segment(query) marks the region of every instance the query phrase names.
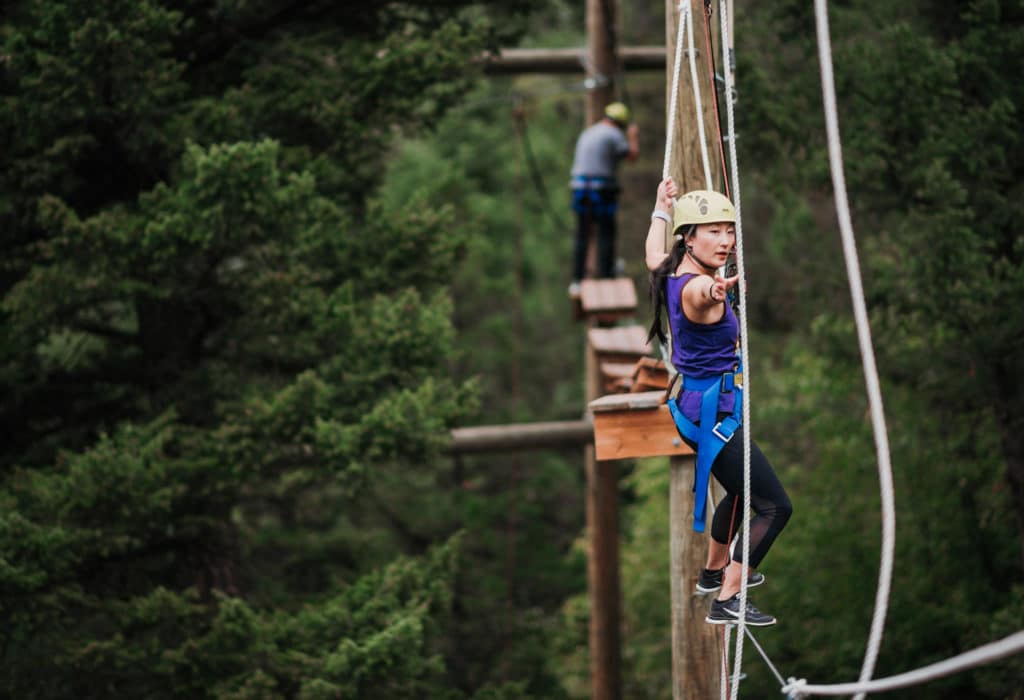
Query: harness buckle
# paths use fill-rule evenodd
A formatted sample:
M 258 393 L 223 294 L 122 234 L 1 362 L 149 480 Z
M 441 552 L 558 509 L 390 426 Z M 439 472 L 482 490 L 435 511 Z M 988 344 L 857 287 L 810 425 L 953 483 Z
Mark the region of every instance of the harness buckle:
M 736 384 L 735 381 L 735 372 L 727 372 L 722 375 L 720 389 L 720 393 L 731 393 L 734 389 Z
M 721 421 L 712 428 L 712 433 L 721 440 L 725 443 L 728 443 L 735 434 L 735 431 L 727 437 L 722 434 L 719 430 L 721 426 L 723 421 Z

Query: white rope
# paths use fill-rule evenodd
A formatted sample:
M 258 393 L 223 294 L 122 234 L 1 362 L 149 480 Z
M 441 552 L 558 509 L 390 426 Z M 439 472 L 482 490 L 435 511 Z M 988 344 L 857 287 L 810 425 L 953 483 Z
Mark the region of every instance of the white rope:
M 829 685 L 808 685 L 805 680 L 792 679 L 782 687 L 782 691 L 798 697 L 815 695 L 826 696 L 835 696 L 881 692 L 919 684 L 933 680 L 997 660 L 1024 651 L 1024 629 L 1000 640 L 982 646 L 954 657 L 908 672 L 872 681 Z
M 686 23 L 689 59 L 691 79 L 694 94 L 695 114 L 700 142 L 703 167 L 707 190 L 713 190 L 713 185 L 710 170 L 710 163 L 704 126 L 704 121 L 696 63 L 696 51 L 694 43 L 692 6 L 689 0 L 684 0 L 683 4 L 687 19 Z M 712 90 L 714 86 L 712 81 Z
M 670 174 L 670 159 L 673 145 L 675 120 L 678 101 L 678 88 L 681 71 L 682 41 L 685 22 L 684 6 L 685 1 L 679 5 L 679 17 L 677 23 L 677 31 L 673 72 L 666 137 L 663 165 L 662 180 L 668 178 Z
M 667 179 L 670 175 L 670 163 L 674 137 L 674 127 L 677 109 L 680 77 L 681 73 L 682 42 L 685 19 L 684 6 L 689 0 L 683 0 L 679 6 L 679 16 L 677 22 L 677 30 L 672 82 L 669 105 L 669 109 L 663 165 L 662 180 Z M 659 343 L 660 351 L 671 380 L 677 372 L 671 360 L 671 333 L 665 343 Z M 664 248 L 669 248 L 668 243 L 672 235 L 672 226 L 667 226 L 666 240 L 662 243 Z
M 749 339 L 747 327 L 746 282 L 743 247 L 741 204 L 735 131 L 735 115 L 733 97 L 733 76 L 731 70 L 724 70 L 727 113 L 727 127 L 729 135 L 730 166 L 732 177 L 732 199 L 736 214 L 736 252 L 738 283 L 740 349 L 743 372 L 742 411 L 742 432 L 744 444 L 743 469 L 743 523 L 741 580 L 738 627 L 735 656 L 733 666 L 736 679 L 732 688 L 731 700 L 737 700 L 742 663 L 746 620 L 750 547 L 751 478 L 750 471 L 751 448 L 750 427 L 750 384 Z M 720 0 L 719 7 L 721 37 L 720 42 L 723 48 L 731 45 L 727 12 L 724 0 Z
M 863 682 L 870 680 L 877 660 L 886 618 L 891 582 L 895 541 L 895 513 L 892 472 L 886 426 L 879 380 L 875 360 L 860 273 L 856 247 L 847 198 L 836 102 L 826 0 L 815 0 L 816 25 L 830 165 L 837 211 L 866 384 L 877 457 L 881 497 L 882 519 L 882 551 L 874 613 L 866 652 L 859 680 Z M 854 699 L 861 700 L 863 694 Z

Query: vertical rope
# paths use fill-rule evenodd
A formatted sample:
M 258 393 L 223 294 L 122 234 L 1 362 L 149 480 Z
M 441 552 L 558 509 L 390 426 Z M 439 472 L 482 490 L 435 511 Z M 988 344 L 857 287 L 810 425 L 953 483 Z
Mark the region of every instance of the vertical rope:
M 741 361 L 743 368 L 742 423 L 744 446 L 744 487 L 742 557 L 740 599 L 740 607 L 735 656 L 733 667 L 737 679 L 733 684 L 731 699 L 738 699 L 738 679 L 742 668 L 743 646 L 745 636 L 750 544 L 749 540 L 751 499 L 750 486 L 750 462 L 751 450 L 750 427 L 750 387 L 749 338 L 747 327 L 746 277 L 743 247 L 741 203 L 738 170 L 738 160 L 735 135 L 735 116 L 732 85 L 733 76 L 730 71 L 724 71 L 728 127 L 731 137 L 729 141 L 730 161 L 733 184 L 733 202 L 736 212 L 736 249 L 737 271 L 739 276 L 738 287 Z M 723 46 L 731 45 L 727 14 L 724 0 L 720 0 L 719 8 Z
M 840 230 L 870 407 L 870 412 L 877 457 L 880 484 L 882 515 L 882 551 L 875 607 L 867 648 L 859 680 L 863 683 L 871 679 L 881 642 L 887 611 L 891 582 L 895 541 L 895 513 L 892 472 L 882 399 L 859 268 L 858 258 L 847 198 L 838 121 L 829 31 L 827 3 L 823 0 L 815 0 L 816 27 L 830 166 Z M 854 700 L 861 700 L 865 695 L 861 691 Z
M 688 0 L 683 0 L 679 6 L 679 15 L 677 19 L 677 30 L 672 80 L 663 164 L 662 179 L 670 177 L 670 165 L 674 139 L 674 127 L 677 109 L 682 57 L 682 42 L 686 16 L 684 12 L 684 5 Z M 674 377 L 676 373 L 675 367 L 671 361 L 671 335 L 670 333 L 667 342 L 658 344 L 670 377 Z M 663 247 L 667 249 L 667 244 L 672 234 L 671 227 L 669 225 Z
M 679 83 L 681 71 L 682 42 L 686 16 L 683 9 L 685 1 L 679 4 L 679 16 L 677 22 L 677 31 L 672 81 L 663 165 L 662 180 L 670 176 L 670 161 L 674 138 L 674 127 L 678 102 Z
M 723 643 L 722 662 L 724 671 L 722 683 L 722 700 L 726 700 L 729 696 L 729 683 L 728 679 L 729 669 L 728 661 L 729 645 L 729 634 L 731 631 L 730 625 L 725 625 L 723 632 L 724 645 Z M 737 497 L 733 495 L 730 517 L 730 524 L 727 539 L 727 543 L 731 543 L 733 539 L 735 522 L 735 518 L 738 501 Z M 737 678 L 736 683 L 738 684 L 739 671 L 737 671 Z
M 693 29 L 693 23 L 692 6 L 690 0 L 684 0 L 685 9 L 687 20 L 686 24 L 687 34 L 687 47 L 689 54 L 690 73 L 694 96 L 696 117 L 701 148 L 702 161 L 707 190 L 713 190 L 713 183 L 710 172 L 710 163 L 705 132 L 700 89 L 697 73 Z

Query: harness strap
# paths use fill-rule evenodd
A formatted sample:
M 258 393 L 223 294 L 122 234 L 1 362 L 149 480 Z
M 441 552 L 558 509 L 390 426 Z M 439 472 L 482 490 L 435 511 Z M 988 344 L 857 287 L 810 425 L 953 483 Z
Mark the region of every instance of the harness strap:
M 570 181 L 570 189 L 577 189 L 600 190 L 611 189 L 617 189 L 617 179 L 612 176 L 604 176 L 572 175 Z
M 713 463 L 724 446 L 732 437 L 742 422 L 742 387 L 736 384 L 735 375 L 743 369 L 739 368 L 736 372 L 728 372 L 721 375 L 704 378 L 683 377 L 683 387 L 686 391 L 702 391 L 699 426 L 686 417 L 679 406 L 679 398 L 667 402 L 677 430 L 681 436 L 697 445 L 695 481 L 694 485 L 695 499 L 693 529 L 698 532 L 704 532 L 706 524 L 707 502 L 707 489 Z M 736 400 L 733 413 L 721 421 L 717 421 L 719 398 L 722 392 L 736 392 Z

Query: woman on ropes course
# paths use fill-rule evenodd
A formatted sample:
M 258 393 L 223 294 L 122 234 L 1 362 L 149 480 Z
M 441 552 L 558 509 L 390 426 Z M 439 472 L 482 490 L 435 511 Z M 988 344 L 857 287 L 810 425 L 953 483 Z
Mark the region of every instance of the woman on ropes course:
M 672 342 L 672 362 L 684 382 L 677 398 L 668 403 L 680 435 L 697 454 L 695 486 L 694 530 L 704 532 L 708 476 L 712 473 L 727 493 L 714 512 L 707 562 L 697 582 L 698 593 L 718 592 L 705 621 L 714 624 L 734 623 L 740 618 L 739 595 L 741 583 L 741 547 L 729 552 L 742 518 L 744 454 L 742 419 L 742 369 L 739 365 L 737 318 L 727 301 L 727 291 L 737 284 L 738 277 L 722 278 L 716 274 L 736 245 L 735 210 L 729 199 L 716 192 L 704 190 L 689 192 L 676 202 L 677 188 L 670 176 L 660 183 L 646 243 L 646 257 L 655 316 L 648 338 L 666 341 L 661 322 L 661 310 L 666 307 Z M 767 459 L 751 440 L 751 502 L 755 515 L 749 522 L 750 551 L 748 587 L 762 584 L 766 578 L 756 570 L 792 513 L 792 504 Z M 774 624 L 776 619 L 747 603 L 746 625 L 765 626 Z M 670 254 L 663 253 L 666 226 L 672 226 L 674 241 Z

